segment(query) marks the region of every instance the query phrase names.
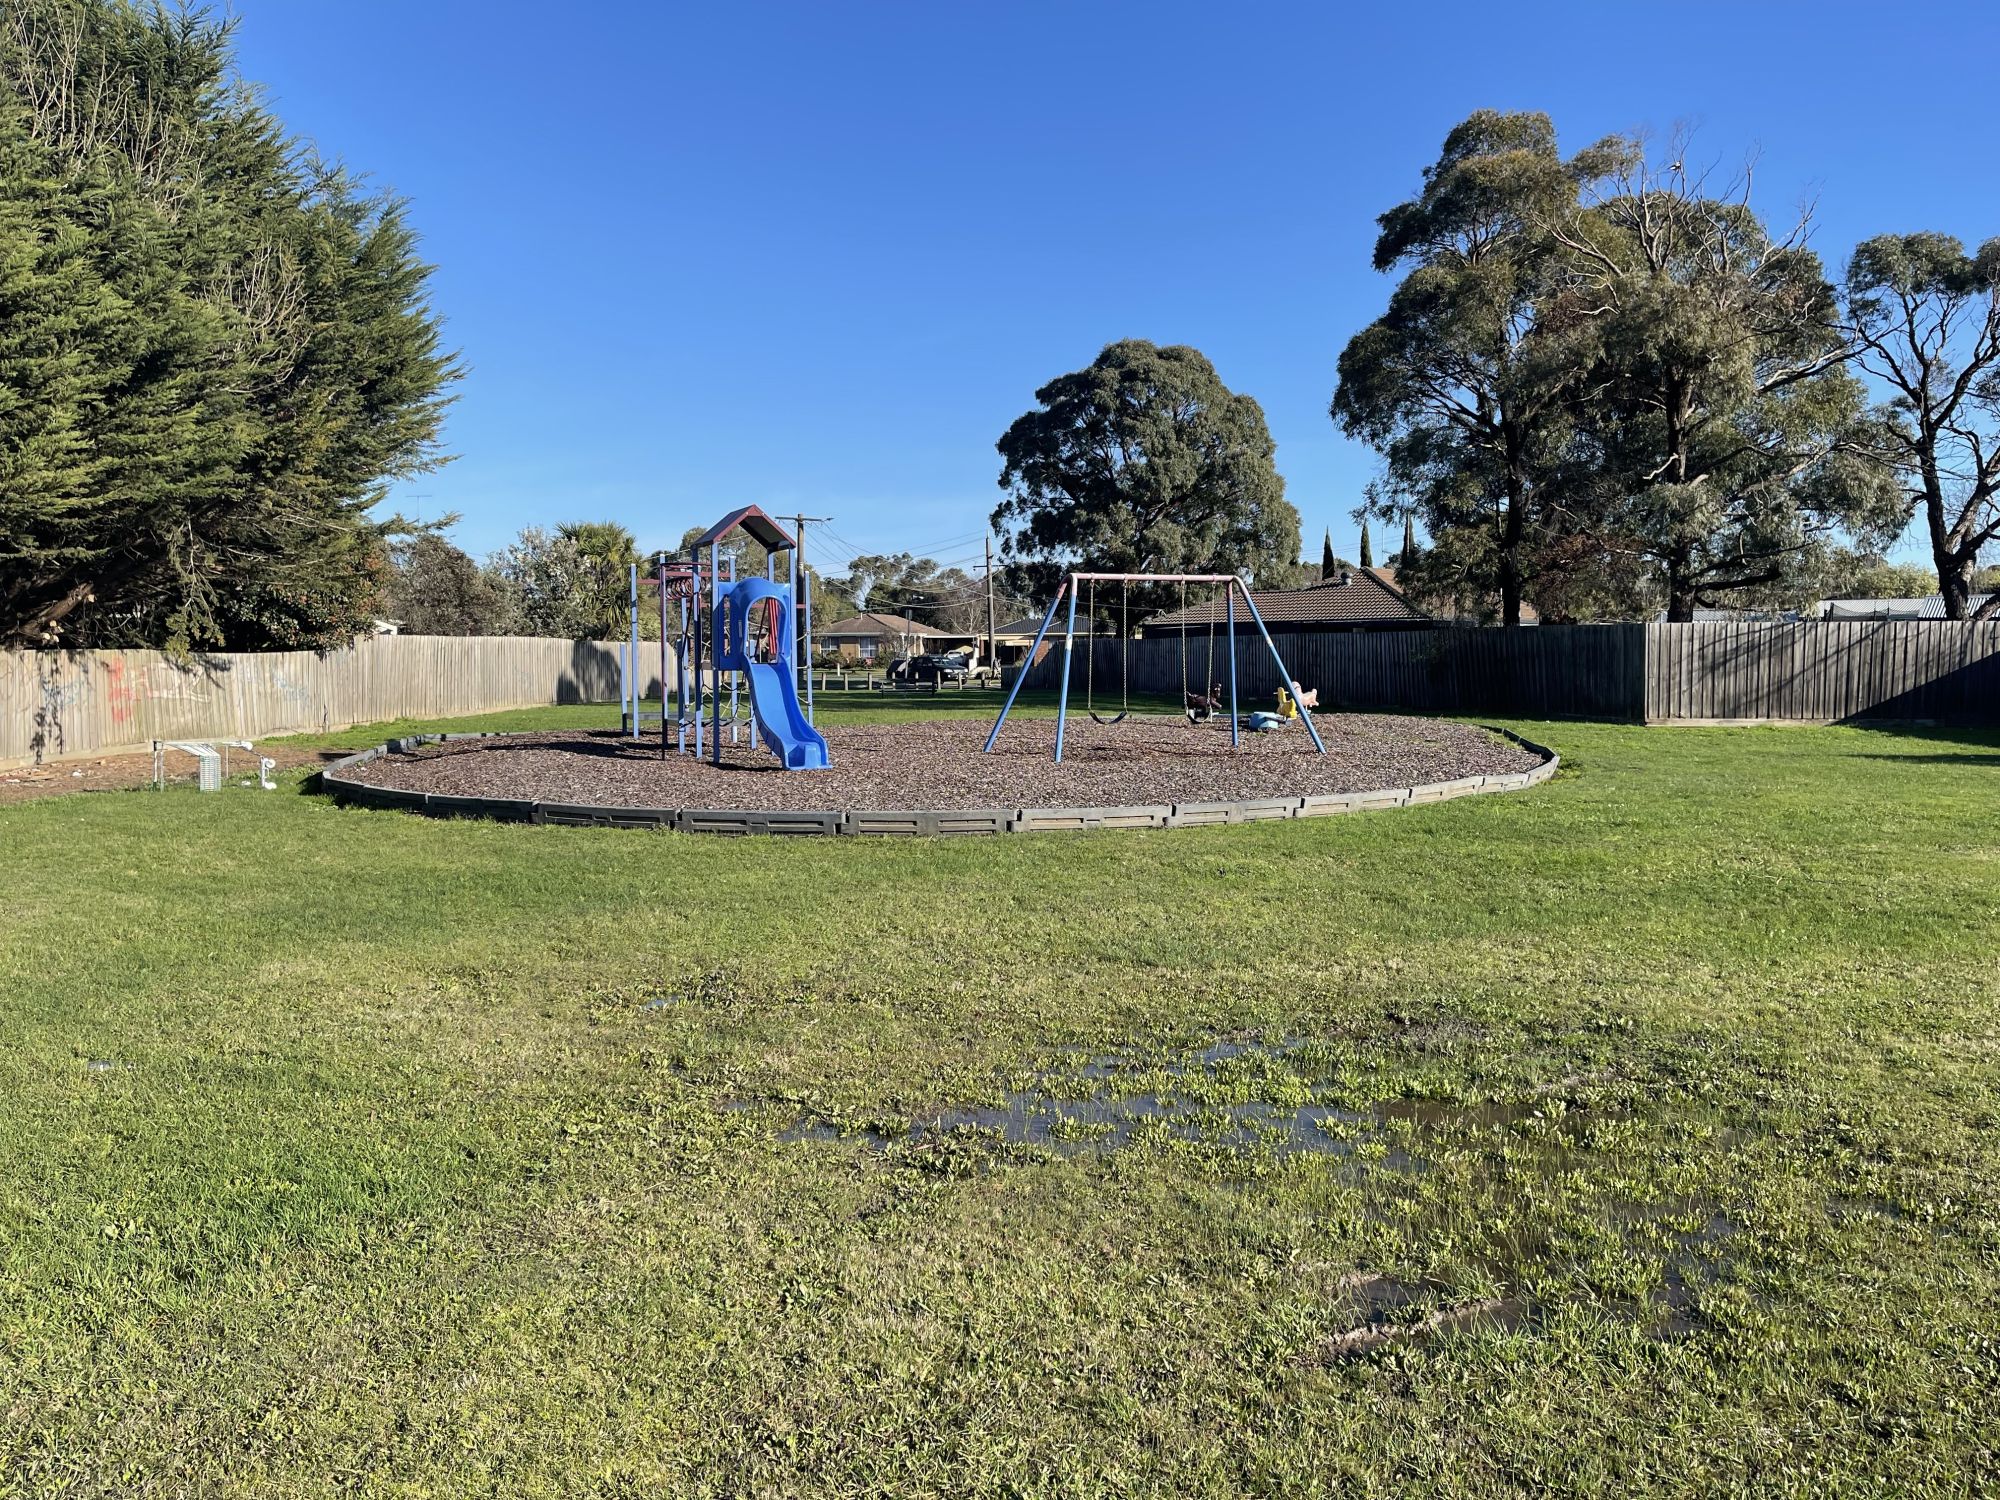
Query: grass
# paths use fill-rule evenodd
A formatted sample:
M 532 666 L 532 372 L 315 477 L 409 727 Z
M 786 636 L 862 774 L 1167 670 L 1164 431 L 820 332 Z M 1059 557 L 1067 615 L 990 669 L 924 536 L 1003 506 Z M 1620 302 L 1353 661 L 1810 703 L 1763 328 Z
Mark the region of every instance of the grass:
M 0 810 L 0 1405 L 0 1494 L 288 1495 L 1103 1495 L 1623 1493 L 1972 1494 L 2000 1485 L 2000 1026 L 2000 737 L 1845 730 L 1677 730 L 1519 723 L 1565 756 L 1565 773 L 1536 791 L 1387 814 L 1230 828 L 961 841 L 750 841 L 426 820 L 340 808 L 300 791 L 83 795 Z M 1020 1094 L 1064 1119 L 1047 1141 L 908 1125 Z M 1457 1325 L 1346 1357 L 1342 1334 L 1495 1303 Z M 1083 1101 L 1143 1094 L 1167 1101 L 1111 1144 Z M 1259 1133 L 1308 1098 L 1328 1112 L 1313 1151 Z M 491 716 L 452 727 L 546 727 L 608 718 L 574 709 Z

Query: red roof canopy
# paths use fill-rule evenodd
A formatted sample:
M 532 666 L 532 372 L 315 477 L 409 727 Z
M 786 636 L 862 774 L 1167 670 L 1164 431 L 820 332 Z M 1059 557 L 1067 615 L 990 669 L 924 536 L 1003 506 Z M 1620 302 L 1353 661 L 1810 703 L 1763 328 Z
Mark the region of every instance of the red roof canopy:
M 692 545 L 697 548 L 708 546 L 740 527 L 769 551 L 789 550 L 795 546 L 795 540 L 759 507 L 752 505 L 731 512 L 702 534 Z

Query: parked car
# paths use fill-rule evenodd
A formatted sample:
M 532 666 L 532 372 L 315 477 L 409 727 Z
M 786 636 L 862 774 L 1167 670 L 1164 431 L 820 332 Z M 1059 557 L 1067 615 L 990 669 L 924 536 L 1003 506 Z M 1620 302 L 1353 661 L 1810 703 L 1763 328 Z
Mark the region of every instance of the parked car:
M 938 683 L 962 680 L 965 675 L 964 663 L 954 655 L 932 653 L 910 657 L 902 664 L 905 668 L 902 679 L 914 682 Z
M 948 654 L 948 659 L 955 663 L 952 673 L 952 679 L 974 683 L 981 682 L 997 682 L 1000 675 L 994 666 L 979 661 L 973 648 L 963 648 Z
M 952 652 L 920 654 L 900 659 L 889 667 L 888 675 L 891 681 L 932 684 L 997 681 L 999 676 L 991 666 L 978 665 L 970 648 Z

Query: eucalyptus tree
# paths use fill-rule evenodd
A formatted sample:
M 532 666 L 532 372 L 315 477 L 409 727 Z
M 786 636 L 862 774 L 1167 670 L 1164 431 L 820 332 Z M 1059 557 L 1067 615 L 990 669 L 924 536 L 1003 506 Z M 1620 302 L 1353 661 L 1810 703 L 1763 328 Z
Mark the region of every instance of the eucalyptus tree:
M 1687 620 L 1703 604 L 1736 602 L 1806 575 L 1816 556 L 1837 536 L 1879 540 L 1898 528 L 1898 499 L 1877 459 L 1880 434 L 1838 328 L 1835 293 L 1805 241 L 1806 221 L 1774 236 L 1747 201 L 1747 181 L 1715 195 L 1678 160 L 1658 171 L 1632 157 L 1604 191 L 1557 226 L 1568 300 L 1590 308 L 1597 351 L 1574 406 L 1580 460 L 1566 469 L 1561 502 L 1609 560 L 1639 560 L 1650 572 L 1670 620 Z
M 1300 521 L 1274 465 L 1275 446 L 1258 402 L 1225 386 L 1208 358 L 1193 348 L 1126 339 L 1107 346 L 1087 368 L 1059 376 L 1036 391 L 1037 407 L 1014 421 L 996 445 L 1004 461 L 999 483 L 1009 494 L 991 515 L 1016 586 L 1045 599 L 1063 570 L 1081 566 L 1103 571 L 1292 573 L 1298 568 Z M 1156 590 L 1133 598 L 1135 607 L 1158 607 L 1167 597 Z
M 1565 161 L 1547 115 L 1480 111 L 1450 131 L 1417 196 L 1380 216 L 1375 269 L 1404 271 L 1383 315 L 1353 337 L 1342 352 L 1331 414 L 1344 431 L 1377 447 L 1386 461 L 1383 516 L 1418 513 L 1434 542 L 1431 562 L 1456 576 L 1438 584 L 1498 594 L 1501 623 L 1518 626 L 1533 553 L 1551 520 L 1544 492 L 1571 449 L 1579 388 L 1593 364 L 1594 327 L 1587 308 L 1574 305 L 1558 272 L 1565 253 L 1552 228 L 1571 218 L 1584 185 L 1597 181 L 1624 158 L 1618 143 L 1603 143 Z
M 1976 611 L 1971 607 L 1981 550 L 2000 537 L 2000 238 L 1990 239 L 1969 256 L 1959 240 L 1937 233 L 1872 238 L 1854 251 L 1845 281 L 1850 332 L 1862 367 L 1893 390 L 1883 443 L 1909 503 L 1924 517 L 1937 583 L 1947 617 L 1989 616 L 2000 608 L 2000 590 Z

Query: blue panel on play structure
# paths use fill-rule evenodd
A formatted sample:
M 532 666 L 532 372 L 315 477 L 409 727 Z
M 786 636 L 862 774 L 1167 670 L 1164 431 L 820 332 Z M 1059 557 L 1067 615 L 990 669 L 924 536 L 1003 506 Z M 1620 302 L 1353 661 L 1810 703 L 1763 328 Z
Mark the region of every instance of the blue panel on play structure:
M 727 611 L 727 629 L 719 664 L 720 670 L 741 672 L 748 687 L 753 715 L 765 744 L 787 769 L 826 769 L 831 764 L 826 740 L 806 719 L 795 688 L 792 606 L 790 590 L 766 579 L 747 578 L 731 586 L 723 596 Z M 776 616 L 768 633 L 769 648 L 761 660 L 751 655 L 749 636 L 753 620 L 773 610 Z

